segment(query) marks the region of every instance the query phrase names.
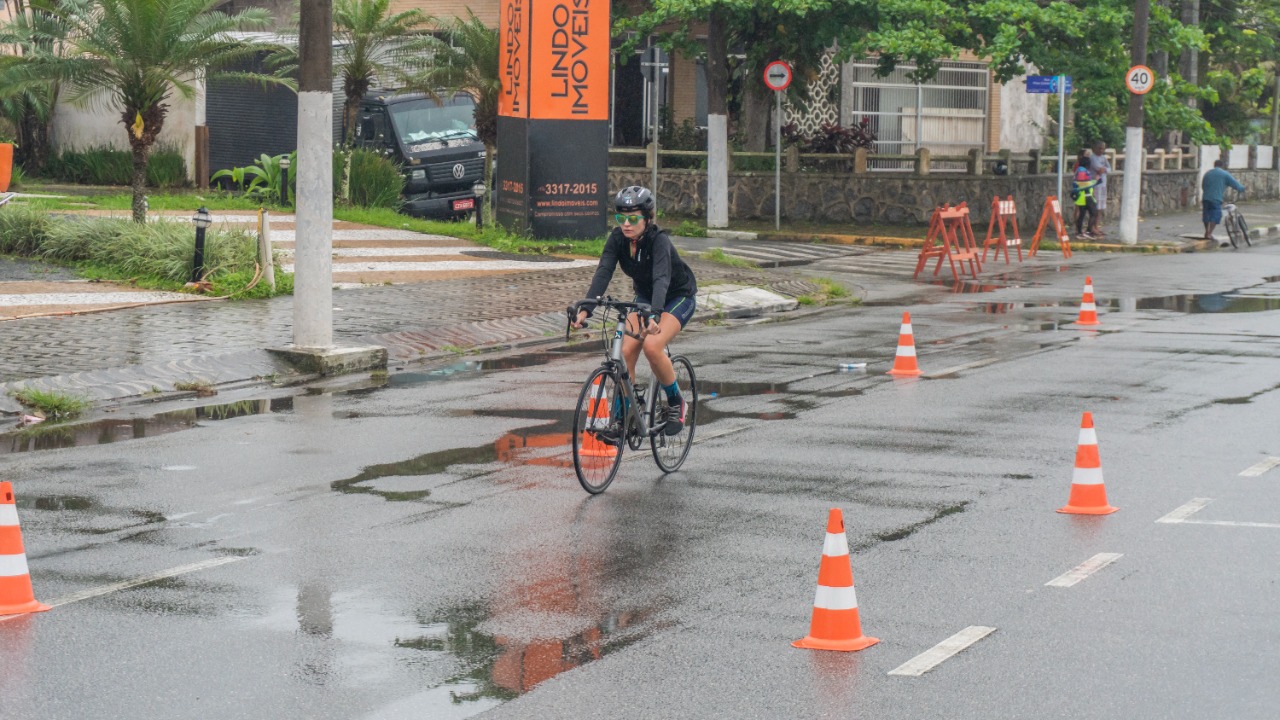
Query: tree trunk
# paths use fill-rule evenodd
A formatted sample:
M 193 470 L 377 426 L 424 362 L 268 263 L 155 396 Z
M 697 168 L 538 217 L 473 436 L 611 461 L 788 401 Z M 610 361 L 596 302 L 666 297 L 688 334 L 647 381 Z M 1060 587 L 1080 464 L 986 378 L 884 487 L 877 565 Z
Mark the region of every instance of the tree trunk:
M 18 156 L 25 171 L 38 175 L 42 173 L 47 163 L 50 150 L 49 139 L 49 123 L 40 120 L 30 108 L 30 104 L 23 102 L 24 111 L 19 126 L 20 143 L 18 150 Z
M 344 122 L 343 142 L 348 147 L 353 146 L 357 115 L 361 96 L 346 95 L 343 114 Z
M 770 136 L 770 128 L 771 92 L 763 84 L 761 68 L 751 68 L 744 77 L 744 96 L 738 125 L 740 137 L 746 150 L 750 152 L 764 152 L 767 148 L 767 140 Z
M 121 117 L 133 155 L 132 200 L 132 219 L 139 223 L 146 223 L 145 193 L 150 150 L 155 143 L 162 128 L 167 112 L 167 105 L 159 103 L 141 111 L 127 107 L 122 113 Z M 136 122 L 140 117 L 142 123 L 139 127 Z
M 708 173 L 707 188 L 707 226 L 711 228 L 721 228 L 728 226 L 728 174 L 730 162 L 728 150 L 727 125 L 727 101 L 729 81 L 727 62 L 727 44 L 723 11 L 714 5 L 709 15 L 706 51 L 706 72 L 708 107 L 707 162 Z
M 131 208 L 133 221 L 137 223 L 145 223 L 147 209 L 145 203 L 146 180 L 150 146 L 139 143 L 132 143 L 133 157 L 132 198 Z

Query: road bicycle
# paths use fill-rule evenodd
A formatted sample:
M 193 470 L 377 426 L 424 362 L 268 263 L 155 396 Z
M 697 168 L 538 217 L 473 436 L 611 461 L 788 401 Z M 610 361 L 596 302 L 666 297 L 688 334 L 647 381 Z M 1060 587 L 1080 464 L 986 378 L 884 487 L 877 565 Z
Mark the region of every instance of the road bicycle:
M 668 401 L 655 380 L 651 388 L 633 382 L 622 356 L 623 335 L 642 340 L 644 336 L 628 331 L 627 320 L 633 314 L 645 319 L 653 312 L 651 306 L 640 303 L 619 301 L 607 298 L 577 301 L 568 307 L 567 337 L 580 308 L 593 306 L 604 311 L 602 329 L 605 357 L 601 365 L 590 374 L 580 391 L 573 421 L 572 447 L 574 466 L 579 482 L 589 494 L 602 493 L 616 476 L 625 449 L 640 450 L 647 439 L 657 466 L 665 473 L 675 472 L 686 460 L 696 429 L 698 398 L 694 370 L 689 358 L 666 351 L 676 373 L 676 382 L 686 404 L 684 425 L 678 434 L 666 435 Z M 616 324 L 610 341 L 608 332 L 610 313 L 616 313 Z
M 1249 237 L 1249 228 L 1242 214 L 1234 203 L 1224 203 L 1222 207 L 1224 218 L 1223 224 L 1227 232 L 1230 243 L 1233 248 L 1238 248 L 1241 239 L 1248 246 L 1252 246 Z

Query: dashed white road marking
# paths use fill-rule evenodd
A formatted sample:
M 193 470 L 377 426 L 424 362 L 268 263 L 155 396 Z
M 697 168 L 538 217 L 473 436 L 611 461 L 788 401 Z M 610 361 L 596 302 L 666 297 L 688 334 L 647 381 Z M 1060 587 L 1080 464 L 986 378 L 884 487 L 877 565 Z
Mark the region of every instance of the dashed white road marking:
M 1193 498 L 1193 499 L 1164 516 L 1156 520 L 1157 523 L 1179 523 L 1186 522 L 1187 518 L 1207 506 L 1213 500 L 1208 498 Z
M 1238 475 L 1242 477 L 1256 477 L 1261 475 L 1272 468 L 1280 464 L 1280 457 L 1269 457 L 1251 466 Z
M 1044 584 L 1051 587 L 1070 587 L 1078 583 L 1122 557 L 1121 553 L 1099 553 L 1073 569 Z
M 1188 520 L 1183 523 L 1186 524 L 1213 525 L 1221 526 L 1238 527 L 1280 528 L 1280 523 L 1269 523 L 1238 521 L 1210 521 Z
M 996 628 L 980 626 L 970 626 L 943 641 L 932 648 L 890 671 L 888 675 L 920 676 L 956 654 L 967 648 L 996 630 Z

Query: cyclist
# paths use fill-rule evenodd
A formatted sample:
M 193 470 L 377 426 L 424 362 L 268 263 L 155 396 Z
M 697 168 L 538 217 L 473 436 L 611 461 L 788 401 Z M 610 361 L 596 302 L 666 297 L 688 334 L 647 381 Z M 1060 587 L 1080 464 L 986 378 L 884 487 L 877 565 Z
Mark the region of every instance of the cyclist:
M 668 234 L 654 222 L 655 199 L 650 190 L 639 186 L 629 186 L 618 192 L 615 201 L 617 227 L 609 234 L 586 298 L 593 300 L 604 294 L 618 265 L 632 281 L 636 295 L 635 302 L 652 306 L 655 312 L 644 319 L 633 313 L 628 319 L 628 332 L 641 336 L 639 340 L 627 335 L 623 341 L 623 356 L 631 376 L 635 378 L 635 365 L 642 350 L 668 401 L 665 434 L 674 436 L 682 431 L 685 419 L 686 403 L 677 384 L 676 373 L 665 351 L 667 345 L 692 317 L 696 302 L 696 281 L 690 268 L 680 258 Z M 592 312 L 593 308 L 580 310 L 573 326 L 580 329 Z

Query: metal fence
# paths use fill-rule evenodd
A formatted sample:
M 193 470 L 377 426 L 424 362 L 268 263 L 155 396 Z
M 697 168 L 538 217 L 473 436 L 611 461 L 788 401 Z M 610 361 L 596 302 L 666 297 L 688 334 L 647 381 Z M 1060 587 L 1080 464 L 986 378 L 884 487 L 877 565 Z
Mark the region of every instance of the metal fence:
M 988 131 L 988 100 L 990 89 L 990 72 L 983 63 L 945 61 L 936 76 L 925 82 L 913 82 L 909 75 L 917 68 L 912 65 L 901 65 L 885 76 L 878 76 L 874 62 L 853 62 L 848 65 L 850 82 L 846 84 L 847 98 L 845 104 L 847 121 L 851 123 L 867 118 L 877 137 L 876 152 L 885 155 L 910 155 L 922 147 L 939 156 L 961 156 L 971 149 L 985 149 Z M 872 170 L 911 170 L 911 163 L 907 160 L 880 158 L 871 160 Z M 966 166 L 961 162 L 939 162 L 932 169 L 939 172 L 963 172 Z

